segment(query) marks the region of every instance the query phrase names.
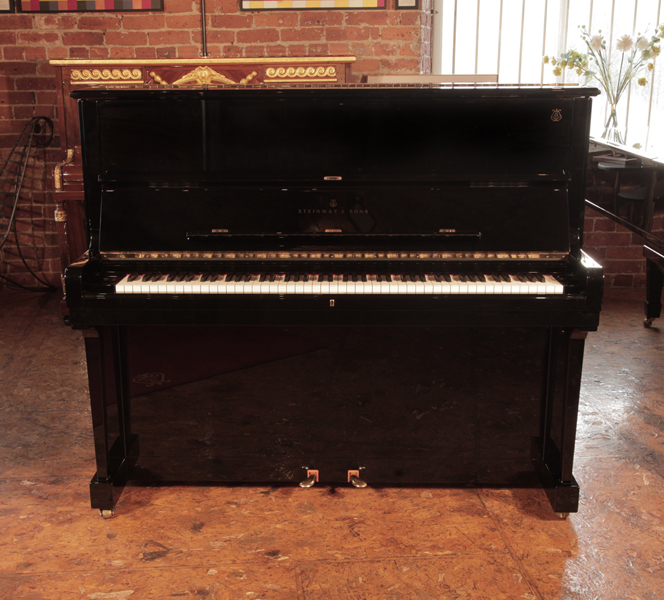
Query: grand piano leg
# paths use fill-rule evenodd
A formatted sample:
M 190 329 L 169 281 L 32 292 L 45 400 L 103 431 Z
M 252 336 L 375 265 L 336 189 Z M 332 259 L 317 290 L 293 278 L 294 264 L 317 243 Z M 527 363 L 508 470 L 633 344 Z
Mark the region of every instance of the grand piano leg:
M 103 517 L 110 516 L 136 461 L 138 454 L 137 438 L 131 434 L 128 395 L 128 385 L 122 364 L 125 354 L 123 350 L 124 341 L 121 329 L 116 327 L 104 327 L 84 331 L 84 336 L 87 359 L 94 441 L 97 471 L 90 483 L 91 506 L 100 510 Z
M 645 314 L 644 326 L 650 327 L 654 319 L 660 317 L 662 306 L 662 292 L 664 284 L 664 255 L 647 246 L 644 246 L 644 255 L 646 259 L 646 299 L 644 304 Z
M 587 332 L 574 329 L 551 330 L 549 348 L 548 369 L 543 396 L 541 431 L 540 437 L 533 442 L 533 459 L 538 469 L 541 480 L 554 511 L 562 516 L 578 511 L 579 497 L 579 486 L 572 475 L 584 347 Z

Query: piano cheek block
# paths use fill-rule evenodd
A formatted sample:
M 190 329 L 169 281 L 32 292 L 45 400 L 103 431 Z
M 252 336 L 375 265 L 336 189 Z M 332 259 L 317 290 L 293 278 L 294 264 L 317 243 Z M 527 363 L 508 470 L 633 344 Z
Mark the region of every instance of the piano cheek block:
M 97 472 L 91 482 L 91 504 L 107 515 L 114 509 L 124 486 L 134 481 L 279 482 L 307 487 L 329 485 L 543 485 L 554 512 L 576 512 L 580 493 L 572 472 L 585 333 L 597 328 L 602 294 L 602 270 L 580 248 L 591 99 L 598 90 L 582 88 L 320 86 L 312 88 L 266 88 L 77 90 L 84 171 L 86 223 L 91 224 L 89 253 L 64 274 L 70 325 L 85 332 Z

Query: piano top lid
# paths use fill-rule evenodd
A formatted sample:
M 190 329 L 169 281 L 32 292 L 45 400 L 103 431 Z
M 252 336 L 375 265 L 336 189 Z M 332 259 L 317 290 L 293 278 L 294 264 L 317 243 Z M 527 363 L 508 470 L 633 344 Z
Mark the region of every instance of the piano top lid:
M 107 86 L 102 89 L 94 86 L 73 90 L 70 95 L 75 99 L 102 100 L 116 97 L 125 99 L 155 97 L 187 98 L 211 96 L 231 92 L 269 92 L 278 94 L 315 95 L 333 95 L 347 93 L 368 93 L 372 95 L 384 94 L 388 96 L 418 94 L 434 94 L 439 97 L 467 98 L 518 98 L 522 97 L 535 98 L 568 98 L 597 96 L 601 93 L 599 89 L 591 87 L 581 87 L 569 84 L 558 86 L 551 86 L 535 84 L 437 83 L 433 84 L 338 84 L 318 85 L 286 84 L 277 86 L 263 84 L 255 85 L 173 86 L 162 86 L 158 88 L 146 85 L 130 86 Z

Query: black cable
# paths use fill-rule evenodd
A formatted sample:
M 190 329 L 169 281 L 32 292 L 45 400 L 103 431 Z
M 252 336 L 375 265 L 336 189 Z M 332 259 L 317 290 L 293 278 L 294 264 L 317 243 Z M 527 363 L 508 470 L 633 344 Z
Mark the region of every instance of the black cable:
M 39 147 L 47 147 L 53 140 L 53 123 L 48 117 L 38 116 L 29 120 L 24 127 L 9 155 L 2 170 L 4 173 L 21 139 L 29 129 L 28 138 L 23 148 L 23 152 L 19 154 L 23 157 L 23 161 L 16 173 L 11 173 L 16 176 L 15 183 L 14 201 L 7 229 L 12 228 L 19 257 L 27 270 L 43 287 L 26 286 L 17 282 L 6 276 L 0 274 L 0 278 L 9 284 L 26 290 L 39 292 L 56 290 L 56 287 L 38 276 L 27 263 L 20 246 L 17 230 L 15 217 L 26 172 L 29 156 L 33 142 Z M 0 244 L 1 249 L 10 235 L 8 230 L 6 235 Z M 37 178 L 27 177 L 33 180 Z

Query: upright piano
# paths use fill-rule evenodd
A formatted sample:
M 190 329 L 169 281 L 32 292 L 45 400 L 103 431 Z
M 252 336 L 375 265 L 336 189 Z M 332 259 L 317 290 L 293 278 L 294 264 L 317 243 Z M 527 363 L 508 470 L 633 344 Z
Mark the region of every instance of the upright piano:
M 187 88 L 78 90 L 87 227 L 91 244 L 85 257 L 65 271 L 70 324 L 83 332 L 87 357 L 97 471 L 91 482 L 91 506 L 109 515 L 127 482 L 198 482 L 364 486 L 368 485 L 543 486 L 556 513 L 577 512 L 579 491 L 572 472 L 585 336 L 598 327 L 603 287 L 602 269 L 582 251 L 586 156 L 593 89 L 502 86 L 386 86 L 266 87 L 261 85 Z

